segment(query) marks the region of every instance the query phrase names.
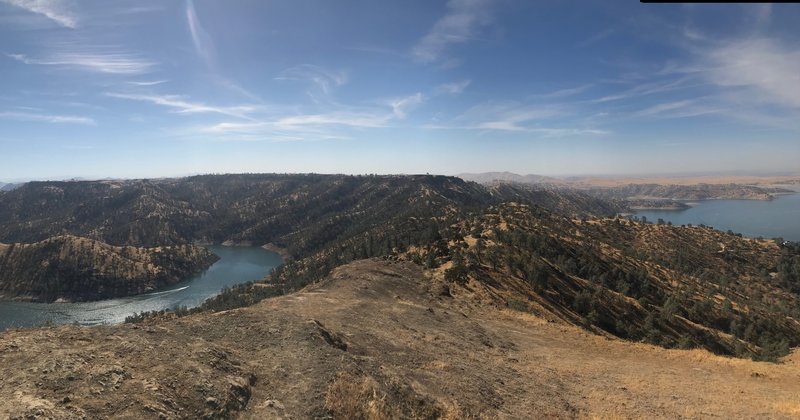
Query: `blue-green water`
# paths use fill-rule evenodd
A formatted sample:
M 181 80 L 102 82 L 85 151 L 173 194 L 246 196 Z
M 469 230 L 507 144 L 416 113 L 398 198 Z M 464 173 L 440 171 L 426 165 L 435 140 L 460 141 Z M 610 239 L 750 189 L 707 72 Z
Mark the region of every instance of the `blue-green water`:
M 723 231 L 731 230 L 749 237 L 759 237 L 770 238 L 781 237 L 787 240 L 800 241 L 800 193 L 780 196 L 772 201 L 746 200 L 709 200 L 700 202 L 688 209 L 676 211 L 637 211 L 635 216 L 640 217 L 645 216 L 648 221 L 655 222 L 660 218 L 671 222 L 675 225 L 692 224 L 704 224 Z
M 208 248 L 221 258 L 205 271 L 167 289 L 137 296 L 93 302 L 79 303 L 53 303 L 52 304 L 0 301 L 0 331 L 13 327 L 30 327 L 50 323 L 55 324 L 76 323 L 88 325 L 123 322 L 127 316 L 137 313 L 156 310 L 171 309 L 182 306 L 191 307 L 197 306 L 207 299 L 217 294 L 225 287 L 263 278 L 275 267 L 281 264 L 281 257 L 277 254 L 258 247 L 234 247 L 212 246 Z

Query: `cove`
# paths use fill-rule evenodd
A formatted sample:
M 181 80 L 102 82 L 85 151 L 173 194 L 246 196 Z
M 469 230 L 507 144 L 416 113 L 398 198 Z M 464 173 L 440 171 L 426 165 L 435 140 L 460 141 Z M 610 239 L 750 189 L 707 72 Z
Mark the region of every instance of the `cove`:
M 778 237 L 793 241 L 800 241 L 800 193 L 779 196 L 772 201 L 746 200 L 709 200 L 698 202 L 689 209 L 681 210 L 660 210 L 638 211 L 634 214 L 638 217 L 646 217 L 649 222 L 655 223 L 659 218 L 677 225 L 693 224 L 695 225 L 704 224 L 723 231 L 731 230 L 749 237 L 763 237 L 768 239 Z
M 140 295 L 92 302 L 70 303 L 40 303 L 5 301 L 0 301 L 0 331 L 15 327 L 33 327 L 48 324 L 62 324 L 77 323 L 83 325 L 112 324 L 123 322 L 126 317 L 137 313 L 170 309 L 185 306 L 189 308 L 198 306 L 207 299 L 218 294 L 225 287 L 229 287 L 250 281 L 263 279 L 271 270 L 283 262 L 278 254 L 259 247 L 230 247 L 215 245 L 207 248 L 221 258 L 206 270 L 166 289 Z

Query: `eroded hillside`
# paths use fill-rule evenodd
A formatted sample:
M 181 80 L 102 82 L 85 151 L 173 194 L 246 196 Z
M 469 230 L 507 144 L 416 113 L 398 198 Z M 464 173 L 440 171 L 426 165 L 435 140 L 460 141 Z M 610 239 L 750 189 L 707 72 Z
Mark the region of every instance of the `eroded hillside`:
M 248 308 L 169 319 L 150 320 L 142 324 L 85 328 L 70 326 L 0 333 L 0 417 L 96 418 L 311 418 L 315 417 L 354 418 L 442 417 L 447 418 L 628 418 L 732 418 L 796 418 L 800 413 L 800 366 L 793 356 L 780 365 L 714 356 L 702 350 L 670 350 L 593 335 L 559 321 L 553 322 L 520 311 L 483 305 L 476 297 L 484 289 L 448 284 L 440 270 L 425 270 L 413 263 L 371 259 L 338 267 L 328 279 L 299 293 L 267 300 Z

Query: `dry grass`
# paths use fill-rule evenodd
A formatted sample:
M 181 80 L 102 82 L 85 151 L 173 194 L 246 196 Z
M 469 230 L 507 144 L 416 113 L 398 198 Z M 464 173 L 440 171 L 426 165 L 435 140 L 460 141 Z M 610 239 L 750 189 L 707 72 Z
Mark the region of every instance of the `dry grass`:
M 340 372 L 327 390 L 325 402 L 325 406 L 336 418 L 360 420 L 379 420 L 390 418 L 390 413 L 385 401 L 386 395 L 379 396 L 376 383 L 373 379 L 363 376 L 356 376 L 347 372 Z
M 377 420 L 407 418 L 416 419 L 440 419 L 445 420 L 468 419 L 476 417 L 466 411 L 455 401 L 438 401 L 422 398 L 407 387 L 388 386 L 392 391 L 384 391 L 384 387 L 371 377 L 360 375 L 355 375 L 346 371 L 338 372 L 336 377 L 327 390 L 325 402 L 325 407 L 336 419 L 371 420 Z

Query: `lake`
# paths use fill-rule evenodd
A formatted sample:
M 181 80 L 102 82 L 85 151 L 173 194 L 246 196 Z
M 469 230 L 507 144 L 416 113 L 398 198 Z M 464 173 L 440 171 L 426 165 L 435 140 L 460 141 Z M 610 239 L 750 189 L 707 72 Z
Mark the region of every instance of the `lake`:
M 701 201 L 687 210 L 657 210 L 637 211 L 635 215 L 639 217 L 645 216 L 649 222 L 656 222 L 659 217 L 676 225 L 691 224 L 704 224 L 723 231 L 731 230 L 749 237 L 756 237 L 761 236 L 765 238 L 783 237 L 785 240 L 800 241 L 800 193 L 779 196 L 771 201 L 747 200 L 709 200 Z
M 137 313 L 156 310 L 171 309 L 182 306 L 191 307 L 199 306 L 205 300 L 217 294 L 226 286 L 232 286 L 253 280 L 263 279 L 272 269 L 282 263 L 281 257 L 277 254 L 258 247 L 239 247 L 209 246 L 210 250 L 221 258 L 205 271 L 165 289 L 145 294 L 115 299 L 81 303 L 40 303 L 0 301 L 0 331 L 13 327 L 30 327 L 51 323 L 55 324 L 78 323 L 84 325 L 122 323 L 127 316 Z

